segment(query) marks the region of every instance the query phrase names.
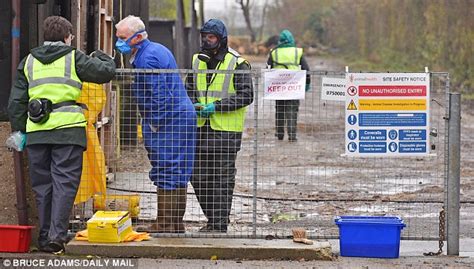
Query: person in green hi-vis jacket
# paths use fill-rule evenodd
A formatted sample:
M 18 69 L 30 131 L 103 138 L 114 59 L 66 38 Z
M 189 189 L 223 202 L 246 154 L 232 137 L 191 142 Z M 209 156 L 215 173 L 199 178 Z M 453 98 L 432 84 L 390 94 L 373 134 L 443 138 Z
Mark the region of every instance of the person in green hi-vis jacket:
M 296 47 L 295 40 L 292 34 L 289 30 L 283 30 L 280 34 L 278 45 L 272 50 L 268 59 L 267 63 L 270 68 L 277 69 L 302 70 L 311 70 L 303 55 L 303 49 Z M 285 131 L 285 124 L 287 128 L 288 139 L 291 143 L 297 141 L 296 132 L 297 134 L 297 120 L 300 102 L 299 100 L 276 100 L 276 108 L 275 117 L 276 131 L 275 135 L 279 140 L 283 140 Z M 307 73 L 306 80 L 306 91 L 309 91 L 310 87 L 310 75 Z

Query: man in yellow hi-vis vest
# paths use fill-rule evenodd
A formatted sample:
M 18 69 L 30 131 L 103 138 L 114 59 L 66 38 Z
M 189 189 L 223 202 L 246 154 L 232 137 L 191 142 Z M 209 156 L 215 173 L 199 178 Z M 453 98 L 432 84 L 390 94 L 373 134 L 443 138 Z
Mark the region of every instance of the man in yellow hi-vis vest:
M 35 194 L 39 218 L 39 231 L 38 246 L 41 251 L 50 252 L 59 252 L 64 250 L 64 245 L 68 240 L 67 233 L 69 222 L 69 217 L 78 188 L 82 172 L 83 152 L 86 147 L 86 120 L 81 106 L 76 102 L 80 95 L 83 81 L 102 83 L 110 82 L 115 73 L 115 64 L 112 58 L 98 50 L 90 57 L 72 47 L 71 43 L 74 37 L 72 24 L 63 17 L 52 16 L 45 19 L 44 24 L 44 44 L 31 50 L 30 54 L 21 61 L 18 67 L 17 76 L 12 87 L 9 102 L 8 109 L 12 130 L 26 133 L 26 145 L 29 164 L 29 170 L 32 187 Z
M 251 74 L 247 72 L 234 73 L 229 71 L 240 70 L 251 70 L 250 64 L 236 52 L 227 46 L 227 31 L 222 21 L 215 19 L 211 19 L 202 26 L 201 33 L 201 51 L 193 56 L 193 69 L 195 73 L 189 75 L 186 84 L 189 96 L 194 104 L 198 117 L 198 130 L 195 161 L 193 174 L 191 182 L 202 209 L 208 220 L 207 225 L 201 228 L 200 232 L 227 232 L 234 188 L 236 171 L 235 164 L 237 153 L 240 149 L 246 111 L 246 107 L 253 102 L 253 90 Z M 211 70 L 228 71 L 227 73 L 208 73 L 199 71 Z
M 276 48 L 272 50 L 268 59 L 267 63 L 270 67 L 275 69 L 304 70 L 310 71 L 309 66 L 303 55 L 303 49 L 296 47 L 295 41 L 293 36 L 289 30 L 283 30 L 280 34 L 279 42 Z M 275 118 L 276 130 L 275 136 L 280 140 L 283 140 L 285 131 L 285 123 L 286 123 L 288 138 L 291 143 L 297 141 L 296 132 L 297 134 L 297 119 L 300 101 L 296 99 L 294 100 L 276 100 Z M 310 76 L 307 72 L 306 81 L 306 91 L 310 90 Z

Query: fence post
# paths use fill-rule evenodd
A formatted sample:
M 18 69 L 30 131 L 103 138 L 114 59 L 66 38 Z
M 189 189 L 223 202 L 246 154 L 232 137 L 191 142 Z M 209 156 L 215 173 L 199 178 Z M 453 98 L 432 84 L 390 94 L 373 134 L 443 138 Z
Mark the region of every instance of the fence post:
M 257 177 L 258 169 L 258 123 L 259 97 L 258 99 L 260 83 L 259 76 L 260 74 L 252 72 L 251 75 L 257 74 L 255 75 L 254 102 L 253 100 L 254 106 L 254 148 L 253 179 L 253 224 L 253 238 L 256 238 L 257 234 L 256 235 L 257 219 L 257 185 L 258 175 Z
M 449 93 L 449 105 L 448 128 L 448 169 L 447 192 L 447 255 L 459 255 L 459 236 L 460 202 L 460 147 L 461 127 L 460 123 L 461 117 L 461 93 Z

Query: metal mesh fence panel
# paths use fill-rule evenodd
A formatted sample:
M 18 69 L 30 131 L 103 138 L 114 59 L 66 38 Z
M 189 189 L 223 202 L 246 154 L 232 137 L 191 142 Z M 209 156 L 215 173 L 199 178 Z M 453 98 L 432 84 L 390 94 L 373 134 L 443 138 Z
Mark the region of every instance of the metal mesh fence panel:
M 298 115 L 297 142 L 292 142 L 286 137 L 279 141 L 275 134 L 275 101 L 262 100 L 258 118 L 260 124 L 258 140 L 258 180 L 260 184 L 258 190 L 258 197 L 262 197 L 269 216 L 268 222 L 259 226 L 264 234 L 289 235 L 292 227 L 305 227 L 312 237 L 336 237 L 338 233 L 334 223 L 334 217 L 338 215 L 390 215 L 401 216 L 408 225 L 402 234 L 406 238 L 435 238 L 438 234 L 438 215 L 443 203 L 445 168 L 444 158 L 445 150 L 445 123 L 446 79 L 445 75 L 432 75 L 432 89 L 431 120 L 432 134 L 431 141 L 433 154 L 428 157 L 388 158 L 350 158 L 343 156 L 344 150 L 345 103 L 321 100 L 321 80 L 322 76 L 341 77 L 342 73 L 312 72 L 312 89 L 300 103 Z
M 106 156 L 107 174 L 106 193 L 76 205 L 71 222 L 73 231 L 85 228 L 85 221 L 98 209 L 130 211 L 135 228 L 148 228 L 155 223 L 172 224 L 179 219 L 180 198 L 162 201 L 162 207 L 171 207 L 166 218 L 160 220 L 160 190 L 171 186 L 156 186 L 151 179 L 150 171 L 164 169 L 163 176 L 170 176 L 166 165 L 179 166 L 182 159 L 177 157 L 168 163 L 152 158 L 170 158 L 159 154 L 182 151 L 183 144 L 170 140 L 159 144 L 158 140 L 168 138 L 148 133 L 165 131 L 164 122 L 182 109 L 179 98 L 187 98 L 160 87 L 159 83 L 170 83 L 169 76 L 180 76 L 183 85 L 176 86 L 189 93 L 201 76 L 216 76 L 215 86 L 225 83 L 227 74 L 244 84 L 242 77 L 252 78 L 252 85 L 233 85 L 234 91 L 226 93 L 237 101 L 231 105 L 216 106 L 216 112 L 197 118 L 203 120 L 197 134 L 193 177 L 187 186 L 183 222 L 186 233 L 164 232 L 163 236 L 263 238 L 268 237 L 284 238 L 291 235 L 291 228 L 304 227 L 311 238 L 335 238 L 339 234 L 333 217 L 341 215 L 401 216 L 407 225 L 402 234 L 403 238 L 416 239 L 433 239 L 438 237 L 439 214 L 445 199 L 444 187 L 446 175 L 446 145 L 447 73 L 431 73 L 430 136 L 431 155 L 424 157 L 387 158 L 351 158 L 344 156 L 345 116 L 345 102 L 321 100 L 321 78 L 326 77 L 345 77 L 341 72 L 311 71 L 311 87 L 302 101 L 277 105 L 275 101 L 263 99 L 262 71 L 204 71 L 197 74 L 190 70 L 119 70 L 113 83 L 112 110 L 108 129 L 101 128 L 103 147 L 111 147 L 110 154 Z M 228 134 L 203 134 L 205 128 L 233 128 L 239 125 L 240 115 L 215 117 L 229 112 L 231 107 L 246 107 L 242 112 L 246 115 L 241 135 L 235 130 Z M 235 98 L 240 88 L 253 86 L 253 103 L 244 106 L 245 98 Z M 182 115 L 176 118 L 168 132 L 180 132 L 184 119 Z M 283 113 L 293 113 L 296 117 L 296 124 L 285 120 L 276 120 Z M 158 157 L 151 156 L 150 149 L 154 143 L 158 143 Z M 150 117 L 154 114 L 163 115 L 150 125 Z M 217 229 L 200 230 L 211 222 Z M 196 186 L 200 188 L 201 196 L 197 199 Z M 199 94 L 190 96 L 204 102 Z M 210 98 L 218 95 L 208 94 L 203 98 Z M 164 103 L 158 98 L 166 98 L 168 103 Z M 169 147 L 178 147 L 172 151 Z M 168 201 L 171 205 L 163 205 Z

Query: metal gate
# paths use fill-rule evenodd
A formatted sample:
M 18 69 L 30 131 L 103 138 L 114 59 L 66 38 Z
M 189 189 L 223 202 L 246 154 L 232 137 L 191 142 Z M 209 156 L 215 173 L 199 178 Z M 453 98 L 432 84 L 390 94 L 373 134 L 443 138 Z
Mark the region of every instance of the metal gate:
M 242 145 L 237 157 L 236 166 L 237 170 L 228 233 L 203 233 L 198 230 L 207 222 L 190 184 L 188 188 L 185 218 L 186 234 L 163 234 L 163 236 L 261 238 L 269 237 L 284 238 L 291 235 L 291 228 L 304 227 L 311 238 L 338 238 L 338 231 L 333 219 L 340 215 L 400 216 L 408 226 L 401 233 L 403 239 L 437 240 L 440 222 L 439 215 L 446 199 L 445 182 L 447 176 L 447 94 L 449 90 L 449 78 L 447 73 L 431 73 L 430 133 L 431 155 L 423 157 L 387 158 L 351 158 L 344 156 L 345 116 L 344 102 L 321 100 L 321 77 L 344 77 L 345 73 L 326 71 L 311 71 L 311 88 L 300 102 L 297 123 L 297 141 L 289 141 L 286 133 L 282 140 L 275 136 L 275 101 L 263 100 L 261 70 L 247 71 L 253 77 L 254 101 L 248 108 L 242 140 Z M 123 69 L 118 71 L 112 86 L 116 100 L 108 100 L 115 104 L 112 121 L 117 138 L 110 135 L 105 141 L 114 141 L 117 145 L 107 163 L 107 198 L 102 207 L 111 210 L 122 209 L 131 210 L 135 226 L 155 221 L 157 208 L 156 188 L 148 178 L 150 166 L 141 133 L 141 117 L 132 94 L 134 79 L 138 74 L 156 75 L 178 71 L 184 81 L 187 75 L 193 75 L 193 70 L 135 70 Z M 91 198 L 88 202 L 76 206 L 72 220 L 73 230 L 84 228 L 86 221 L 97 207 Z

